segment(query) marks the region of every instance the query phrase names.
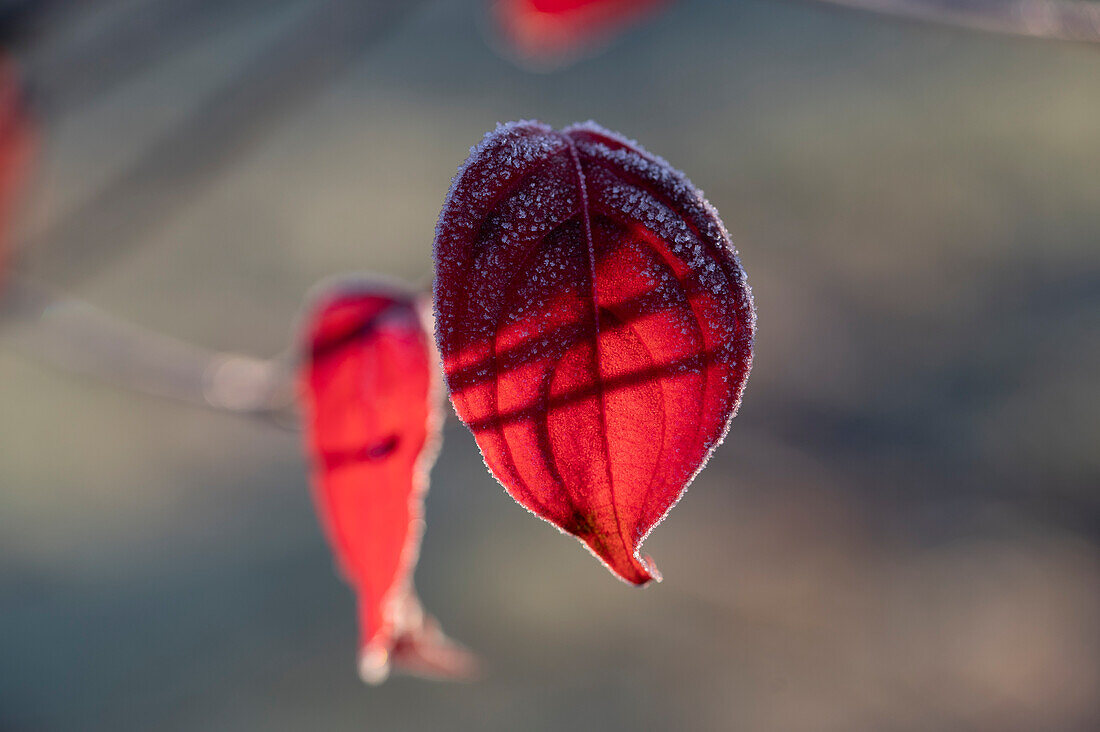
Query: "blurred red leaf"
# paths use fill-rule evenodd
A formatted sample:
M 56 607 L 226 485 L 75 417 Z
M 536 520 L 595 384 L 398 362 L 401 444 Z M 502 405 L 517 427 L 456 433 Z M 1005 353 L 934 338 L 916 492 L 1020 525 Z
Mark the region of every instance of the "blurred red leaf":
M 650 530 L 667 514 L 729 428 L 750 368 L 755 318 L 746 278 L 718 214 L 683 175 L 636 145 L 589 122 L 559 132 L 534 121 L 501 125 L 472 152 L 455 179 L 437 225 L 435 298 L 437 339 L 456 412 L 472 430 L 491 471 L 521 505 L 579 539 L 620 578 L 640 585 L 660 575 L 638 549 Z
M 14 61 L 6 55 L 0 55 L 0 274 L 4 270 L 10 245 L 11 224 L 18 195 L 28 172 L 36 143 L 33 123 L 27 109 L 17 67 Z
M 423 500 L 439 441 L 438 390 L 434 352 L 415 296 L 396 288 L 369 282 L 338 287 L 322 299 L 307 323 L 306 362 L 301 377 L 306 412 L 307 448 L 313 464 L 315 502 L 341 572 L 358 597 L 360 636 L 360 675 L 373 684 L 384 680 L 392 666 L 423 675 L 450 678 L 467 677 L 473 670 L 473 657 L 443 636 L 434 620 L 422 613 L 411 582 L 423 529 Z
M 524 59 L 537 65 L 555 65 L 567 60 L 653 12 L 669 0 L 494 0 L 491 7 L 493 20 L 510 47 Z

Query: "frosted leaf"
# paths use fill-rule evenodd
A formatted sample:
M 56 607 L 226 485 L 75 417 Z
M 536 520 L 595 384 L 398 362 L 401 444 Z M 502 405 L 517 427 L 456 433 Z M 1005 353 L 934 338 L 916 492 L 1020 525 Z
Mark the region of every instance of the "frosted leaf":
M 684 175 L 636 144 L 589 122 L 556 131 L 538 122 L 503 124 L 485 137 L 455 177 L 436 229 L 436 335 L 456 412 L 473 432 L 491 471 L 521 505 L 579 539 L 622 579 L 640 585 L 658 576 L 652 562 L 640 554 L 640 543 L 679 498 L 724 435 L 738 405 L 751 362 L 755 317 L 743 270 L 718 214 Z

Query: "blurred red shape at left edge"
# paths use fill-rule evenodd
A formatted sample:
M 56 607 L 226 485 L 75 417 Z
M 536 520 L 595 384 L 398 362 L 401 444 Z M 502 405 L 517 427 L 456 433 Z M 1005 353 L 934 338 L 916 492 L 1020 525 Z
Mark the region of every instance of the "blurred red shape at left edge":
M 0 279 L 7 267 L 11 246 L 12 222 L 17 212 L 17 206 L 37 144 L 37 136 L 33 119 L 29 113 L 18 64 L 7 52 L 0 52 Z
M 300 388 L 305 414 L 306 446 L 312 465 L 315 504 L 340 572 L 357 596 L 359 630 L 359 673 L 366 683 L 380 683 L 395 669 L 430 678 L 467 679 L 476 674 L 476 658 L 444 635 L 436 620 L 423 612 L 412 582 L 424 526 L 423 501 L 440 440 L 440 388 L 432 339 L 424 323 L 427 307 L 415 294 L 391 283 L 358 280 L 327 287 L 307 315 Z

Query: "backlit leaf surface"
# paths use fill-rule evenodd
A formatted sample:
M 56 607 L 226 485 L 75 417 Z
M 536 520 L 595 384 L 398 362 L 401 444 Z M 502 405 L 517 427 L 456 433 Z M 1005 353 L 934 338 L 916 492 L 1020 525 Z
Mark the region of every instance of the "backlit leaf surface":
M 755 321 L 751 295 L 735 251 L 715 210 L 682 174 L 633 143 L 590 122 L 557 131 L 534 121 L 501 125 L 474 148 L 453 183 L 437 225 L 435 297 L 437 339 L 454 408 L 473 433 L 491 471 L 520 504 L 582 541 L 621 578 L 637 585 L 659 577 L 652 562 L 638 553 L 642 541 L 673 505 L 723 437 L 736 410 L 750 367 Z
M 368 282 L 338 287 L 319 301 L 307 324 L 305 362 L 301 377 L 309 452 L 313 468 L 315 501 L 340 571 L 357 595 L 360 633 L 360 672 L 365 681 L 383 681 L 392 665 L 423 675 L 449 678 L 466 676 L 473 670 L 473 657 L 445 637 L 434 620 L 423 614 L 411 583 L 423 529 L 423 500 L 439 440 L 438 390 L 435 353 L 415 296 L 392 286 Z

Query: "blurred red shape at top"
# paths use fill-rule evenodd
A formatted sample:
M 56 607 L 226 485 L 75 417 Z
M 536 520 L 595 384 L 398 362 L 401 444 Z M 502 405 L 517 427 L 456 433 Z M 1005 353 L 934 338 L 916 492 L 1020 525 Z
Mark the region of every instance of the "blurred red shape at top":
M 509 46 L 523 61 L 539 67 L 552 67 L 562 65 L 612 37 L 626 27 L 650 14 L 670 0 L 493 0 L 491 10 L 493 21 Z
M 393 666 L 420 675 L 447 678 L 464 678 L 473 671 L 474 661 L 468 652 L 446 639 L 435 621 L 422 612 L 412 581 L 423 529 L 423 500 L 428 484 L 428 473 L 438 450 L 440 423 L 435 353 L 423 321 L 423 309 L 415 295 L 392 286 L 367 281 L 339 285 L 322 297 L 306 324 L 305 360 L 300 379 L 304 401 L 307 448 L 312 463 L 315 503 L 341 573 L 357 594 L 360 635 L 359 668 L 364 681 L 379 683 Z
M 28 112 L 17 66 L 10 56 L 0 54 L 0 274 L 4 270 L 10 247 L 11 226 L 20 192 L 25 180 L 36 145 L 36 137 L 32 119 Z

